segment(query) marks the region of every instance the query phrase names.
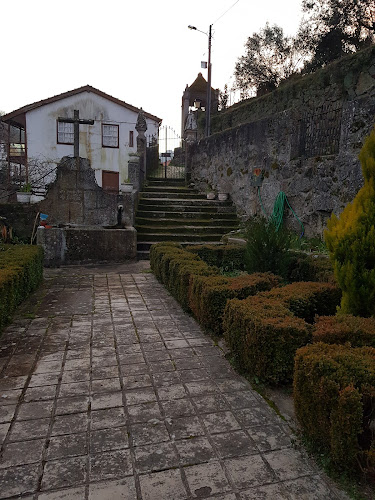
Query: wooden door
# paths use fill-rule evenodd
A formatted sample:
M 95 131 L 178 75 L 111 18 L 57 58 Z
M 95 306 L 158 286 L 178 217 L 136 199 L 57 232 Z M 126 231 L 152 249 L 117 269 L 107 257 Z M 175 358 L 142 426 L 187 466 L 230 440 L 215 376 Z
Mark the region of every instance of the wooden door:
M 103 169 L 102 174 L 102 185 L 103 189 L 114 194 L 118 194 L 119 190 L 119 172 L 105 171 Z

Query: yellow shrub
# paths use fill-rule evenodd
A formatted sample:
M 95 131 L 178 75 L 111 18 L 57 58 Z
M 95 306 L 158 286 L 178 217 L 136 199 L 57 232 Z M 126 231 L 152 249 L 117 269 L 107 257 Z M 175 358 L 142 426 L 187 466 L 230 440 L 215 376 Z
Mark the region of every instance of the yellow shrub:
M 325 232 L 325 239 L 334 268 L 335 276 L 343 293 L 340 312 L 368 317 L 375 316 L 375 187 L 375 127 L 364 144 L 359 156 L 361 162 L 364 184 L 352 202 L 348 204 L 338 218 L 333 214 L 327 225 L 328 229 Z

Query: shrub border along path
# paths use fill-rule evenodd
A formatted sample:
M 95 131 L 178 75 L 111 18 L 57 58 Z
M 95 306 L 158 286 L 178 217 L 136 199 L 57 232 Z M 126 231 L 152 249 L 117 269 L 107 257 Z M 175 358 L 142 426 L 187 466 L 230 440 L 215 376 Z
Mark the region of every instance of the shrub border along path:
M 342 346 L 319 343 L 304 347 L 308 343 L 324 339 L 343 343 L 355 340 L 354 345 L 374 344 L 372 332 L 373 320 L 349 317 L 329 319 L 335 313 L 341 297 L 341 292 L 336 285 L 328 283 L 297 282 L 290 285 L 270 290 L 242 300 L 236 299 L 228 300 L 223 317 L 224 334 L 228 344 L 242 369 L 265 380 L 271 384 L 289 382 L 293 379 L 294 358 L 297 350 L 294 387 L 297 415 L 304 431 L 318 446 L 322 444 L 314 432 L 320 433 L 320 425 L 324 428 L 326 449 L 339 469 L 352 472 L 361 464 L 360 469 L 373 475 L 375 463 L 374 445 L 368 437 L 375 398 L 374 360 L 375 349 L 368 347 L 353 349 L 350 344 Z M 210 291 L 218 287 L 230 289 L 230 281 L 218 276 L 214 268 L 209 268 L 180 248 L 165 245 L 153 248 L 151 265 L 157 275 L 159 260 L 169 263 L 164 269 L 164 276 L 169 278 L 166 285 L 176 297 L 183 296 L 185 309 L 190 309 L 203 324 L 213 325 L 214 320 L 207 315 L 205 319 L 205 311 L 215 311 L 214 299 L 204 305 L 204 283 Z M 184 269 L 184 259 L 190 262 L 182 280 L 168 272 L 168 265 Z M 327 315 L 313 327 L 314 315 Z M 357 363 L 358 355 L 363 358 L 361 363 Z M 195 275 L 194 268 L 201 270 Z
M 316 314 L 325 315 L 334 314 L 342 294 L 335 285 L 328 283 L 299 282 L 279 288 L 273 288 L 279 284 L 279 279 L 268 272 L 235 278 L 227 278 L 219 275 L 219 269 L 207 264 L 194 253 L 184 250 L 178 244 L 168 243 L 160 243 L 151 247 L 150 256 L 151 268 L 156 276 L 179 302 L 185 311 L 192 312 L 201 325 L 217 334 L 223 331 L 228 345 L 244 370 L 270 383 L 280 383 L 291 382 L 293 374 L 294 357 L 296 350 L 312 340 L 312 328 L 310 324 Z M 211 247 L 209 254 L 211 261 L 215 261 Z M 270 291 L 260 293 L 263 289 Z
M 26 299 L 41 283 L 43 279 L 43 251 L 41 247 L 28 245 L 6 245 L 0 248 L 0 334 L 5 325 L 9 323 L 16 309 L 22 301 Z

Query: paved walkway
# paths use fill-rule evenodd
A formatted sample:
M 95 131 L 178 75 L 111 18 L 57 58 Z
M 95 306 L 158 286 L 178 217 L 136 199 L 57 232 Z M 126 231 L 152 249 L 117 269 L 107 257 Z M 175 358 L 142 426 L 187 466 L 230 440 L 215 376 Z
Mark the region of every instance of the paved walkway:
M 218 500 L 301 499 L 338 499 L 347 498 L 332 487 L 302 452 L 295 448 L 288 428 L 242 377 L 236 374 L 209 337 L 204 335 L 195 321 L 186 315 L 150 273 L 142 272 L 142 263 L 120 267 L 84 268 L 73 267 L 46 271 L 46 283 L 20 312 L 19 318 L 5 332 L 0 340 L 0 498 L 22 498 L 44 500 L 107 500 L 179 500 L 197 498 L 214 498 Z

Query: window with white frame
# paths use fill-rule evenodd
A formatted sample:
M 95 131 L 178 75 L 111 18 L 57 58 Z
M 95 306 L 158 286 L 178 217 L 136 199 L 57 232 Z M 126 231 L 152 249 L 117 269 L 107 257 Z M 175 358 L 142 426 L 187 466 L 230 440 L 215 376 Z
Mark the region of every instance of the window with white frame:
M 74 124 L 72 123 L 57 122 L 57 142 L 63 144 L 74 144 Z
M 102 124 L 102 146 L 105 147 L 118 148 L 119 146 L 119 127 L 118 125 L 108 124 Z

